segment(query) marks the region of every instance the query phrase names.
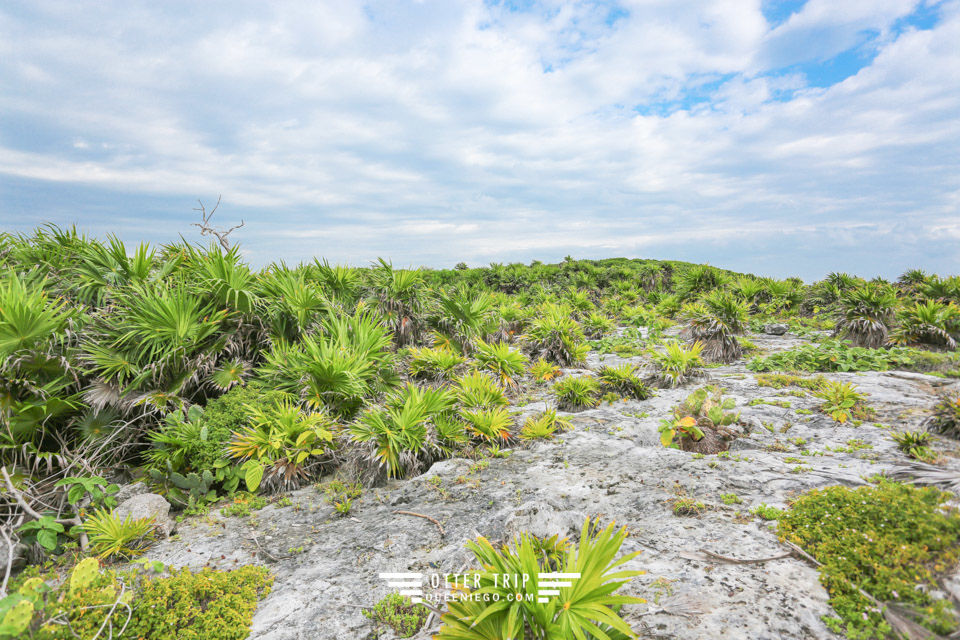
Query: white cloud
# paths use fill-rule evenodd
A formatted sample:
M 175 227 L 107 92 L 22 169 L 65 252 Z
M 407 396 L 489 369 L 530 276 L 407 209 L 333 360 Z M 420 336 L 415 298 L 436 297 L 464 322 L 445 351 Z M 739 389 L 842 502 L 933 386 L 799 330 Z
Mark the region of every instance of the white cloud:
M 960 19 L 957 1 L 942 3 L 940 23 L 932 30 L 895 33 L 892 26 L 917 4 L 906 0 L 834 3 L 813 0 L 776 29 L 766 24 L 759 2 L 624 2 L 628 16 L 607 25 L 607 13 L 586 2 L 545 2 L 530 12 L 516 13 L 475 1 L 427 0 L 422 3 L 233 3 L 192 5 L 189 15 L 152 3 L 111 3 L 83 7 L 69 3 L 23 3 L 16 12 L 0 10 L 0 82 L 12 89 L 0 95 L 0 117 L 46 132 L 43 141 L 0 133 L 0 180 L 39 180 L 51 185 L 81 184 L 144 197 L 182 195 L 187 210 L 195 198 L 224 194 L 223 216 L 245 217 L 250 257 L 263 263 L 286 255 L 289 262 L 318 253 L 362 263 L 379 254 L 413 262 L 505 259 L 590 250 L 606 255 L 668 248 L 695 259 L 697 246 L 722 257 L 736 243 L 747 266 L 752 256 L 783 254 L 783 268 L 809 269 L 809 239 L 824 233 L 823 246 L 887 243 L 900 262 L 918 258 L 911 235 L 889 230 L 905 223 L 940 248 L 958 224 L 957 146 L 960 141 Z M 866 28 L 881 33 L 873 63 L 829 88 L 806 88 L 801 74 L 769 75 L 772 66 L 825 57 L 856 44 Z M 865 270 L 901 267 L 872 258 L 873 248 L 860 246 Z M 936 265 L 957 270 L 957 257 L 943 250 Z M 42 213 L 32 211 L 9 224 L 33 224 Z

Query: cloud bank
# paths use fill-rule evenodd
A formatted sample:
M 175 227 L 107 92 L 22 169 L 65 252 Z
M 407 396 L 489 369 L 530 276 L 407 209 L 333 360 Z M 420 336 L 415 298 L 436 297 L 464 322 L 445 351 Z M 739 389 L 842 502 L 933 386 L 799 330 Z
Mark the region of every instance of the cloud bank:
M 960 268 L 960 0 L 657 1 L 451 0 L 344 2 L 83 2 L 32 1 L 0 6 L 0 217 L 4 229 L 25 231 L 44 221 L 159 243 L 192 238 L 195 199 L 213 202 L 222 192 L 221 224 L 247 220 L 236 236 L 255 265 L 314 257 L 362 265 L 381 255 L 400 263 L 446 266 L 520 260 L 618 256 L 686 259 L 763 274 L 817 278 L 834 269 L 893 276 L 911 265 L 950 273 Z

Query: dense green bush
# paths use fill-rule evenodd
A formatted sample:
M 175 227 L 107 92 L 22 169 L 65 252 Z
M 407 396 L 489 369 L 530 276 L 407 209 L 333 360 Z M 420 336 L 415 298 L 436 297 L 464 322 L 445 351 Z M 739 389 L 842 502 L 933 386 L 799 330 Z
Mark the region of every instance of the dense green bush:
M 960 556 L 960 514 L 945 505 L 951 496 L 932 488 L 919 488 L 881 480 L 878 485 L 851 489 L 839 486 L 813 490 L 800 497 L 778 521 L 779 535 L 802 548 L 821 563 L 820 580 L 830 595 L 830 603 L 838 616 L 825 619 L 833 630 L 855 640 L 891 638 L 893 630 L 871 601 L 856 591 L 859 587 L 881 602 L 897 602 L 916 607 L 926 628 L 944 635 L 953 632 L 957 625 L 953 605 L 949 599 L 936 599 L 930 593 L 937 588 L 936 577 L 952 570 Z
M 70 640 L 95 637 L 100 629 L 110 629 L 109 636 L 147 640 L 242 640 L 248 636 L 253 614 L 259 600 L 269 593 L 273 580 L 265 568 L 254 566 L 245 566 L 232 571 L 203 570 L 195 574 L 186 568 L 174 570 L 166 577 L 149 577 L 140 570 L 122 572 L 99 569 L 97 560 L 90 557 L 77 564 L 67 577 L 62 577 L 53 572 L 42 577 L 38 570 L 27 571 L 11 584 L 11 594 L 0 601 L 0 638 L 43 640 Z M 12 609 L 18 609 L 23 615 L 7 616 Z

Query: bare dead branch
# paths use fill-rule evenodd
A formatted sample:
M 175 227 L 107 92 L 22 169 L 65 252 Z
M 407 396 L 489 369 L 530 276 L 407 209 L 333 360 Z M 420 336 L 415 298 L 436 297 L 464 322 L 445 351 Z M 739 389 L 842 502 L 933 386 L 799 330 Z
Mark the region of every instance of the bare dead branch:
M 229 234 L 245 225 L 243 219 L 240 224 L 225 230 L 222 228 L 213 228 L 210 224 L 210 220 L 219 207 L 221 202 L 222 194 L 218 197 L 217 203 L 208 214 L 202 202 L 198 199 L 199 207 L 192 210 L 201 212 L 202 219 L 202 223 L 192 223 L 192 226 L 197 226 L 200 230 L 201 236 L 212 236 L 217 239 L 224 250 L 230 251 L 230 244 L 228 238 Z

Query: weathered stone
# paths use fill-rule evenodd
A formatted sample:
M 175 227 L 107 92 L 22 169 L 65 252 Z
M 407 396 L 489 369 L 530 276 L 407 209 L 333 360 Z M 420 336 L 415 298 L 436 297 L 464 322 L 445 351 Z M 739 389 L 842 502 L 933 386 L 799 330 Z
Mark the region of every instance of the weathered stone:
M 780 323 L 772 323 L 770 324 L 766 324 L 763 329 L 764 333 L 770 335 L 776 335 L 778 336 L 786 334 L 790 327 L 786 324 Z
M 176 525 L 175 521 L 169 517 L 170 503 L 160 495 L 151 493 L 143 493 L 134 496 L 119 504 L 114 511 L 115 515 L 124 521 L 128 516 L 132 519 L 153 518 L 154 526 L 166 537 L 170 536 Z
M 119 504 L 135 496 L 149 493 L 149 489 L 145 483 L 139 481 L 134 483 L 122 486 L 114 496 Z

